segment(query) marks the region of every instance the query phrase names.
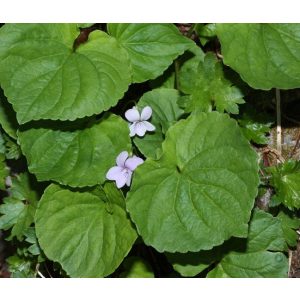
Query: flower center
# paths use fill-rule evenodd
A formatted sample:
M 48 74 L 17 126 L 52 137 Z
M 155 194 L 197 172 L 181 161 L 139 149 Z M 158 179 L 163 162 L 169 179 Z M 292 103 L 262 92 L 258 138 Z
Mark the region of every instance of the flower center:
M 129 174 L 131 171 L 125 167 L 124 167 L 122 171 L 121 170 L 122 176 L 123 174 L 126 178 L 130 175 Z

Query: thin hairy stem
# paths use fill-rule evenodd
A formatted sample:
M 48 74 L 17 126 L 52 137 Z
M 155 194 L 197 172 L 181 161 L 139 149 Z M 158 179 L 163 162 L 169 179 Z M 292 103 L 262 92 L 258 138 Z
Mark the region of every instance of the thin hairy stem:
M 281 155 L 282 149 L 282 138 L 281 121 L 281 103 L 280 90 L 278 89 L 276 89 L 276 109 L 277 127 L 277 150 L 280 155 Z

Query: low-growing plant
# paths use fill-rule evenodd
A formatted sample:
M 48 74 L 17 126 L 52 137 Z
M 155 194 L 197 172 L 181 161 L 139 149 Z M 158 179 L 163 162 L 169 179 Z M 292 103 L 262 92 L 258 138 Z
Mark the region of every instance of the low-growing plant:
M 11 254 L 6 260 L 11 277 L 287 277 L 289 273 L 289 257 L 298 240 L 300 197 L 300 134 L 287 143 L 281 141 L 284 115 L 290 122 L 299 123 L 300 113 L 283 107 L 300 103 L 300 24 L 186 24 L 188 31 L 179 30 L 178 24 L 115 24 L 5 24 L 0 29 L 0 126 L 0 187 L 3 197 L 0 207 L 0 227 L 3 231 Z M 293 95 L 294 99 L 285 100 L 285 95 Z

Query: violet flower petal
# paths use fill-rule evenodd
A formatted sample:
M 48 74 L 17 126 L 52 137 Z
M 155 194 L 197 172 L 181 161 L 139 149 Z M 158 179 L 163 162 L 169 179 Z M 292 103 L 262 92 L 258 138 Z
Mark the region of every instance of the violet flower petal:
M 141 120 L 144 121 L 145 121 L 151 118 L 152 112 L 152 110 L 150 106 L 145 106 L 147 107 L 144 107 L 141 113 Z
M 123 168 L 118 166 L 113 166 L 115 167 L 110 168 L 106 175 L 106 178 L 110 180 L 116 180 L 117 177 L 118 179 L 119 174 L 122 173 Z
M 128 157 L 128 152 L 126 151 L 121 152 L 118 156 L 117 155 L 116 162 L 117 166 L 122 167 L 124 167 L 125 162 Z
M 132 157 L 127 159 L 125 163 L 125 167 L 131 171 L 134 171 L 137 167 L 137 166 L 141 165 L 144 161 L 144 160 L 136 156 L 134 156 Z
M 130 138 L 131 137 L 135 136 L 136 132 L 135 128 L 136 124 L 137 123 L 134 123 L 129 126 L 130 132 L 129 136 L 130 134 Z
M 142 123 L 143 123 L 147 131 L 154 131 L 156 129 L 154 125 L 147 121 L 143 121 Z
M 136 122 L 140 120 L 140 115 L 136 107 L 133 107 L 133 108 L 126 111 L 125 114 L 126 119 L 131 122 Z
M 147 130 L 147 129 L 144 123 L 142 122 L 137 122 L 135 125 L 135 132 L 138 136 L 142 137 L 140 136 L 144 136 Z
M 129 170 L 126 182 L 127 187 L 128 186 L 130 186 L 131 182 L 132 174 L 131 170 L 130 172 Z
M 128 177 L 128 173 L 127 170 L 124 170 L 120 173 L 119 173 L 115 180 L 116 182 L 117 188 L 122 188 L 126 183 Z

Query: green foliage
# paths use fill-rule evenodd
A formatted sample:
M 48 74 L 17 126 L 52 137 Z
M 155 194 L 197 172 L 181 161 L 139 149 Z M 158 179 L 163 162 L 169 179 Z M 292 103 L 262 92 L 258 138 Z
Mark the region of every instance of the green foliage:
M 99 189 L 83 191 L 75 191 L 64 188 L 57 185 L 51 184 L 45 191 L 39 204 L 35 219 L 37 236 L 41 247 L 47 256 L 49 258 L 60 263 L 65 271 L 72 277 L 102 277 L 111 274 L 120 264 L 131 248 L 136 238 L 136 233 L 131 224 L 122 205 L 118 203 L 124 200 L 122 194 L 114 191 L 116 188 Z
M 199 37 L 201 43 L 204 47 L 212 38 L 216 37 L 216 25 L 215 23 L 212 23 L 204 25 L 202 24 L 197 24 L 195 28 L 195 30 L 197 33 Z
M 246 110 L 243 113 L 239 119 L 238 117 L 238 122 L 241 127 L 241 129 L 243 133 L 248 140 L 253 142 L 257 144 L 263 144 L 263 145 L 268 143 L 268 139 L 265 134 L 270 132 L 271 128 L 270 127 L 274 123 L 269 121 L 269 117 L 265 115 L 257 113 L 252 107 L 248 106 Z
M 200 63 L 204 61 L 205 55 L 201 48 L 196 45 L 195 45 L 189 49 L 181 58 L 179 61 L 180 69 L 178 75 L 178 81 L 181 92 L 192 93 L 193 87 L 198 75 L 198 67 Z
M 9 265 L 9 272 L 11 273 L 11 277 L 14 278 L 36 278 L 35 273 L 32 269 L 32 265 L 30 260 L 25 258 L 21 258 L 17 256 L 12 256 L 8 258 L 7 261 Z
M 29 254 L 37 256 L 41 255 L 41 250 L 36 236 L 35 229 L 34 227 L 30 227 L 24 232 L 25 240 L 28 244 L 30 244 L 27 249 L 27 250 L 29 253 Z
M 5 158 L 5 156 L 4 155 L 0 153 L 0 190 L 4 190 L 5 188 L 5 180 L 6 178 L 9 174 L 9 170 L 6 165 Z
M 175 68 L 173 63 L 162 75 L 153 80 L 149 80 L 149 85 L 152 89 L 161 88 L 165 88 L 174 89 L 176 84 L 175 75 Z
M 277 203 L 281 203 L 287 207 L 291 210 L 298 209 L 300 208 L 300 161 L 289 160 L 282 164 L 268 168 L 267 171 L 272 175 L 271 180 L 271 184 L 275 187 L 276 193 L 274 199 Z
M 37 201 L 39 197 L 37 192 L 32 189 L 32 185 L 30 176 L 26 173 L 24 173 L 12 179 L 12 186 L 8 189 L 9 193 L 8 197 L 4 198 L 4 203 L 0 207 L 0 229 L 7 230 L 11 228 L 11 232 L 10 239 L 16 236 L 20 240 L 22 239 L 26 231 L 34 221 L 34 217 L 37 204 Z
M 252 219 L 250 223 L 246 251 L 249 252 L 254 252 L 266 250 L 273 251 L 282 251 L 286 250 L 286 246 L 280 220 L 274 217 L 270 214 L 260 210 L 255 209 L 253 213 Z
M 167 253 L 167 259 L 172 265 L 175 271 L 177 271 L 181 276 L 188 277 L 193 277 L 209 267 L 216 259 L 218 255 L 213 251 L 209 250 L 207 251 L 193 252 L 183 253 L 185 254 L 179 253 Z
M 16 160 L 20 158 L 22 154 L 20 147 L 17 143 L 17 141 L 9 136 L 10 135 L 3 134 L 3 136 L 5 143 L 5 153 L 6 159 L 14 159 Z
M 226 256 L 216 268 L 208 274 L 208 277 L 213 278 L 278 278 L 287 277 L 288 266 L 287 263 L 287 259 L 284 254 L 280 253 L 266 252 L 260 252 L 256 253 L 236 254 L 236 253 Z
M 262 211 L 255 209 L 249 227 L 249 234 L 247 239 L 231 239 L 223 244 L 208 251 L 203 251 L 192 253 L 181 254 L 177 253 L 167 255 L 175 270 L 179 272 L 182 276 L 186 276 L 190 277 L 198 274 L 214 263 L 217 263 L 216 267 L 208 273 L 208 277 L 286 277 L 287 271 L 287 260 L 284 254 L 279 252 L 286 250 L 286 245 L 280 219 L 272 217 L 271 215 Z
M 224 58 L 224 63 L 239 73 L 244 81 L 254 88 L 267 90 L 272 88 L 289 89 L 300 87 L 300 24 L 217 24 L 217 35 L 221 42 L 222 54 Z
M 274 88 L 288 89 L 300 87 L 300 24 L 190 24 L 149 24 L 75 24 L 6 24 L 0 27 L 0 230 L 12 250 L 7 262 L 12 277 L 122 277 L 129 278 L 178 277 L 286 277 L 288 269 L 287 251 L 298 244 L 300 197 L 300 166 L 297 136 L 291 153 L 282 152 L 282 156 L 296 158 L 276 166 L 272 140 L 267 138 L 275 118 L 274 91 L 258 91 Z M 292 113 L 288 110 L 300 96 L 296 89 L 282 93 L 281 102 L 282 126 L 298 120 L 296 104 Z M 119 154 L 126 150 L 131 158 L 123 162 Z M 259 210 L 255 206 L 270 210 L 272 214 Z M 133 110 L 125 113 L 135 105 L 140 114 Z
M 141 138 L 137 136 L 134 138 L 134 142 L 142 153 L 147 157 L 155 158 L 160 156 L 161 149 L 161 145 L 164 139 L 166 133 L 169 127 L 175 123 L 183 113 L 183 110 L 178 107 L 177 102 L 179 98 L 179 94 L 177 90 L 173 89 L 159 88 L 146 93 L 143 95 L 137 105 L 140 110 L 146 106 L 150 106 L 153 111 L 151 122 L 156 128 L 155 132 L 148 134 Z
M 154 278 L 154 274 L 153 271 L 148 263 L 140 258 L 132 256 L 125 259 L 123 263 L 123 268 L 124 266 L 125 271 L 120 274 L 120 277 L 131 278 Z
M 46 119 L 59 120 L 73 120 L 98 113 L 106 110 L 117 103 L 127 89 L 131 79 L 130 65 L 126 51 L 120 48 L 115 39 L 100 31 L 91 32 L 88 42 L 81 44 L 74 52 L 73 45 L 74 41 L 79 34 L 79 30 L 76 24 L 6 24 L 0 30 L 0 79 L 2 88 L 17 114 L 18 123 L 22 124 L 32 120 Z
M 237 249 L 231 246 L 231 249 L 226 249 L 228 253 L 224 255 L 218 266 L 208 273 L 208 277 L 232 277 L 239 278 L 244 277 L 248 278 L 269 277 L 286 277 L 288 270 L 288 262 L 287 258 L 283 253 L 279 252 L 285 250 L 286 246 L 283 233 L 281 229 L 281 223 L 279 219 L 273 217 L 269 214 L 259 210 L 255 210 L 249 228 L 249 235 L 243 249 L 238 250 L 239 246 L 241 249 L 242 242 L 236 243 Z
M 288 246 L 292 247 L 296 247 L 299 238 L 297 233 L 298 232 L 294 231 L 300 228 L 300 219 L 295 217 L 290 216 L 289 214 L 281 210 L 277 216 L 277 217 L 281 222 L 282 232 L 283 230 L 284 237 Z
M 204 61 L 200 61 L 197 66 L 192 67 L 182 68 L 180 76 L 183 77 L 183 81 L 180 85 L 181 90 L 185 93 L 190 95 L 188 101 L 184 104 L 186 112 L 200 111 L 209 112 L 214 106 L 218 112 L 225 112 L 236 114 L 239 112 L 238 105 L 244 103 L 242 91 L 228 80 L 225 77 L 222 64 L 212 53 L 207 53 L 204 58 Z M 190 70 L 191 68 L 197 71 L 191 77 Z M 190 80 L 186 79 L 190 76 Z M 195 64 L 198 62 L 194 60 Z
M 9 135 L 4 132 L 1 132 L 0 130 L 0 154 L 7 159 L 19 159 L 21 156 L 22 155 L 21 150 L 16 140 Z
M 176 27 L 172 24 L 108 24 L 108 32 L 117 39 L 119 43 L 128 53 L 131 62 L 133 74 L 133 82 L 141 82 L 155 78 L 162 74 L 174 60 L 186 50 L 193 46 L 193 42 L 181 35 Z
M 257 192 L 258 176 L 257 156 L 241 133 L 236 123 L 225 115 L 214 112 L 214 113 L 194 115 L 186 120 L 182 120 L 168 130 L 166 139 L 163 144 L 163 154 L 159 160 L 147 159 L 145 163 L 138 168 L 134 177 L 132 187 L 127 197 L 127 209 L 145 243 L 154 247 L 159 251 L 178 252 L 197 251 L 211 248 L 222 243 L 231 236 L 243 237 L 247 236 L 247 225 Z
M 5 140 L 4 140 L 2 132 L 0 130 L 0 154 L 5 154 L 6 150 L 5 144 Z
M 11 106 L 6 100 L 2 89 L 0 89 L 0 124 L 6 134 L 8 134 L 11 138 L 16 139 L 17 137 L 16 133 L 18 126 L 18 124 L 16 120 L 15 113 L 11 107 Z
M 30 172 L 34 173 L 38 180 L 53 180 L 63 184 L 75 187 L 90 186 L 105 182 L 105 175 L 109 168 L 115 164 L 115 159 L 120 152 L 125 150 L 130 151 L 131 147 L 128 127 L 124 120 L 117 116 L 111 114 L 104 117 L 98 121 L 93 121 L 82 128 L 76 130 L 68 128 L 69 124 L 64 127 L 61 125 L 58 129 L 53 129 L 49 127 L 33 128 L 22 130 L 18 134 L 22 150 L 26 157 L 28 162 Z

